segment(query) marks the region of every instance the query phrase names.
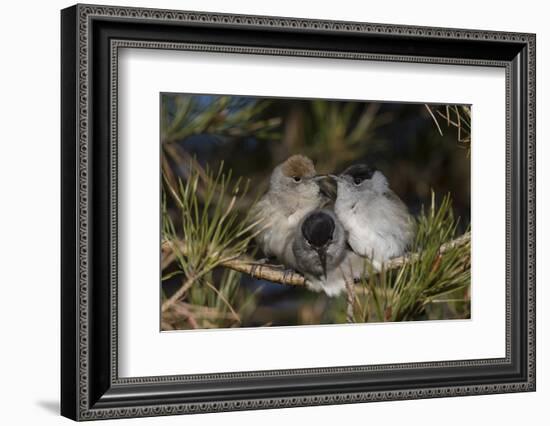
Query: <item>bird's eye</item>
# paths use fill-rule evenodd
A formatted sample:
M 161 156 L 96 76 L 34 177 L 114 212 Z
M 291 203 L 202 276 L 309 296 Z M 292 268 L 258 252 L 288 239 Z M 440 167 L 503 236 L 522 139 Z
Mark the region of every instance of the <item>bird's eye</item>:
M 301 177 L 297 176 L 294 176 L 293 179 L 295 182 L 299 182 L 301 181 Z
M 360 185 L 362 181 L 362 179 L 358 177 L 355 177 L 354 180 L 354 184 L 356 185 Z

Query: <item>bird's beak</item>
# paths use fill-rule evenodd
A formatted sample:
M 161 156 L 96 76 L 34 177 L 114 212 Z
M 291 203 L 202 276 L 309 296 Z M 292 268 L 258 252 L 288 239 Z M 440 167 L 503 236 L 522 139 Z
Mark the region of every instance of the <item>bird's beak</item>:
M 330 174 L 328 175 L 327 176 L 333 179 L 338 182 L 338 181 L 342 181 L 344 179 L 341 176 L 337 175 Z
M 312 178 L 319 188 L 321 192 L 327 199 L 331 200 L 335 200 L 336 196 L 336 186 L 334 182 L 329 175 L 318 175 Z
M 326 247 L 321 247 L 316 250 L 320 260 L 323 271 L 324 278 L 326 281 L 327 277 L 327 273 L 326 256 Z

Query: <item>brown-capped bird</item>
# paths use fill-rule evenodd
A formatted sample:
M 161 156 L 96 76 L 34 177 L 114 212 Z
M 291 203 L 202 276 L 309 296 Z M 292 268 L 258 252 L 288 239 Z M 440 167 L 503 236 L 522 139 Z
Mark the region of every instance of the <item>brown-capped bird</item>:
M 273 170 L 268 190 L 255 206 L 255 216 L 260 222 L 258 226 L 260 230 L 256 239 L 265 256 L 276 258 L 287 267 L 297 269 L 296 261 L 292 248 L 292 244 L 298 225 L 306 214 L 327 204 L 328 199 L 321 190 L 319 183 L 324 177 L 317 176 L 313 162 L 308 157 L 301 155 L 293 155 Z

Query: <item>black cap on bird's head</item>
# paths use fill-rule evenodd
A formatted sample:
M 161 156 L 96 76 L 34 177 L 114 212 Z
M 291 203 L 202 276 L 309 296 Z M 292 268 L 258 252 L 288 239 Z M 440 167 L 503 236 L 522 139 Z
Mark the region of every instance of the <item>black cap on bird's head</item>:
M 359 184 L 365 180 L 371 179 L 376 169 L 373 168 L 366 164 L 357 164 L 349 167 L 342 172 L 340 176 L 345 177 L 350 177 L 353 183 Z
M 326 253 L 328 245 L 332 241 L 336 225 L 332 216 L 322 211 L 318 211 L 309 215 L 304 221 L 301 228 L 303 237 L 317 253 L 319 257 L 325 278 L 326 278 Z
M 338 175 L 328 175 L 333 179 L 338 182 L 347 182 L 350 184 L 360 185 L 363 181 L 372 179 L 373 176 L 377 169 L 366 164 L 356 164 L 349 167 L 342 172 Z
M 323 247 L 332 240 L 335 228 L 335 223 L 333 218 L 328 214 L 320 210 L 309 215 L 304 221 L 302 225 L 302 233 L 304 237 L 312 247 Z
M 367 164 L 363 163 L 353 165 L 344 170 L 340 175 L 329 175 L 338 183 L 338 193 L 337 198 L 348 199 L 356 196 L 359 191 L 361 197 L 368 197 L 386 194 L 389 188 L 388 180 L 381 171 Z

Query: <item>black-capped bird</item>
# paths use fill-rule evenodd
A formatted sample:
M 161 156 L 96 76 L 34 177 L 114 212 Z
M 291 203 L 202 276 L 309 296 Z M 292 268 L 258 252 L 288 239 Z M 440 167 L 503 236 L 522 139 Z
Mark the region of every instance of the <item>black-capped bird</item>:
M 312 211 L 305 216 L 301 222 L 293 243 L 293 250 L 296 262 L 296 269 L 306 277 L 306 286 L 310 289 L 318 292 L 323 291 L 329 296 L 337 296 L 345 289 L 346 283 L 353 283 L 354 278 L 360 278 L 364 268 L 364 259 L 350 250 L 346 242 L 347 236 L 343 226 L 332 211 L 325 209 Z
M 337 196 L 334 208 L 337 217 L 348 234 L 347 241 L 352 250 L 358 255 L 368 257 L 375 266 L 392 258 L 403 255 L 411 243 L 415 232 L 415 224 L 406 206 L 396 194 L 390 189 L 386 177 L 379 171 L 372 168 L 365 164 L 357 164 L 348 168 L 338 176 L 331 175 L 337 182 Z

